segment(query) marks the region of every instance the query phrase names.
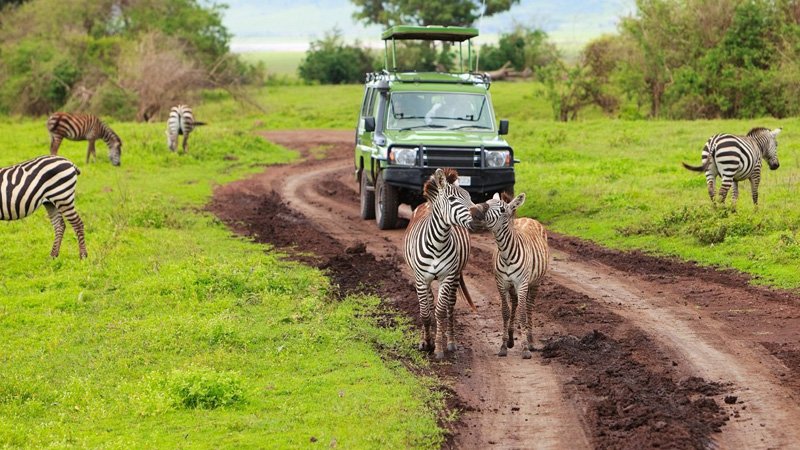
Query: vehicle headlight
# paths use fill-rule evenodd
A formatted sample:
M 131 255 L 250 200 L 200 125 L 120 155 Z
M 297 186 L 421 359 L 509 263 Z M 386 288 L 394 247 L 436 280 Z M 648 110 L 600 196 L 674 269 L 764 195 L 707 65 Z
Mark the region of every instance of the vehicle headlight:
M 394 164 L 399 165 L 414 166 L 417 162 L 417 148 L 410 148 L 394 147 L 391 151 L 390 156 L 390 161 Z
M 506 150 L 488 151 L 487 149 L 486 154 L 486 163 L 488 167 L 504 167 L 510 165 L 510 151 Z

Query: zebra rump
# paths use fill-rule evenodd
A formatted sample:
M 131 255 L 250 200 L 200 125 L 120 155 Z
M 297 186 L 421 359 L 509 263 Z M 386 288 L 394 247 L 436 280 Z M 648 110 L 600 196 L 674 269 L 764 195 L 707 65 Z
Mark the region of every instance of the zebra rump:
M 80 258 L 86 258 L 86 253 L 83 222 L 74 208 L 75 189 L 80 172 L 76 166 L 66 158 L 51 155 L 36 158 L 10 167 L 0 168 L 0 220 L 17 220 L 27 217 L 42 205 L 46 208 L 55 232 L 55 239 L 51 252 L 52 257 L 58 256 L 65 228 L 64 217 L 69 221 L 78 239 Z

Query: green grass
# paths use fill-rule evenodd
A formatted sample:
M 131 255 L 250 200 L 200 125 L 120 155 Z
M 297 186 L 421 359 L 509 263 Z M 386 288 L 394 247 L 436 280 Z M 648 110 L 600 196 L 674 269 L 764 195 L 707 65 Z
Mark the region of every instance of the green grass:
M 297 79 L 297 70 L 301 62 L 305 56 L 305 52 L 301 51 L 259 51 L 255 52 L 244 52 L 239 54 L 244 61 L 251 63 L 264 63 L 268 73 L 274 75 L 281 76 L 285 76 L 291 79 Z
M 74 232 L 67 230 L 59 259 L 49 258 L 53 231 L 43 210 L 21 221 L 0 223 L 0 412 L 0 447 L 222 448 L 303 448 L 312 444 L 350 448 L 437 447 L 443 438 L 435 418 L 442 399 L 430 389 L 430 379 L 412 375 L 404 365 L 386 355 L 399 354 L 414 364 L 425 364 L 412 348 L 408 327 L 401 318 L 398 329 L 378 328 L 376 314 L 385 312 L 375 297 L 352 297 L 336 302 L 329 294 L 329 282 L 319 271 L 291 262 L 264 247 L 234 236 L 203 208 L 214 186 L 245 176 L 268 164 L 292 160 L 296 155 L 248 133 L 243 123 L 219 114 L 194 134 L 189 157 L 168 152 L 162 125 L 116 123 L 112 126 L 125 139 L 121 168 L 112 167 L 105 156 L 105 145 L 98 144 L 99 163 L 84 165 L 85 143 L 63 142 L 61 152 L 80 166 L 77 207 L 86 225 L 88 260 L 79 260 Z M 47 152 L 48 139 L 42 120 L 4 119 L 0 119 L 0 165 L 7 165 Z
M 792 288 L 800 288 L 800 272 L 796 269 L 800 254 L 800 197 L 797 193 L 800 180 L 799 119 L 778 120 L 770 118 L 729 121 L 632 121 L 608 119 L 594 107 L 581 112 L 579 122 L 555 123 L 541 84 L 520 82 L 500 82 L 492 84 L 491 91 L 498 118 L 507 118 L 511 121 L 509 140 L 521 162 L 517 167 L 517 192 L 525 192 L 528 199 L 520 213 L 542 220 L 551 230 L 581 237 L 618 249 L 642 249 L 654 254 L 675 256 L 703 264 L 737 269 L 753 275 L 756 283 Z M 745 133 L 754 126 L 783 127 L 784 131 L 778 138 L 781 167 L 775 172 L 764 169 L 760 191 L 760 210 L 754 211 L 748 182 L 742 182 L 737 214 L 723 208 L 712 208 L 702 175 L 682 169 L 681 160 L 698 165 L 702 146 L 711 135 L 720 132 Z M 344 86 L 295 86 L 265 89 L 256 94 L 269 113 L 260 119 L 264 128 L 354 128 L 363 88 L 357 85 Z M 234 108 L 229 101 L 220 101 L 210 108 Z

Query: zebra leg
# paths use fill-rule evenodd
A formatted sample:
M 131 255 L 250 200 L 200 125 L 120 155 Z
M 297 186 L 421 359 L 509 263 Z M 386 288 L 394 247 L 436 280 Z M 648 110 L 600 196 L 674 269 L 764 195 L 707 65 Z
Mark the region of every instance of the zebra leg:
M 417 293 L 420 311 L 420 315 L 423 325 L 422 334 L 422 338 L 418 347 L 419 351 L 433 351 L 434 345 L 430 330 L 433 316 L 431 306 L 431 301 L 433 297 L 432 291 L 423 279 L 417 279 L 415 282 L 415 286 Z
M 84 225 L 80 217 L 72 204 L 68 204 L 66 205 L 56 205 L 61 213 L 70 223 L 76 234 L 79 246 L 79 254 L 81 259 L 87 258 L 87 252 L 85 244 Z
M 65 224 L 59 211 L 52 203 L 46 202 L 44 205 L 54 229 L 55 234 L 55 238 L 51 252 L 51 257 L 54 258 L 58 257 L 65 229 Z
M 456 351 L 457 347 L 455 337 L 455 304 L 457 300 L 458 281 L 454 281 L 450 296 L 448 299 L 448 318 L 447 341 L 447 350 L 451 352 Z
M 90 157 L 91 157 L 93 162 L 96 162 L 95 145 L 95 141 L 93 140 L 88 140 L 87 154 L 86 161 L 87 165 L 90 161 Z
M 182 145 L 183 153 L 188 153 L 187 144 L 189 133 L 187 133 L 189 132 L 185 133 L 184 132 Z
M 500 298 L 502 310 L 503 324 L 503 336 L 501 336 L 502 342 L 498 356 L 507 356 L 507 350 L 508 346 L 507 343 L 510 342 L 513 348 L 513 337 L 508 340 L 505 339 L 505 335 L 510 335 L 509 318 L 510 314 L 509 305 L 509 297 L 508 286 L 502 285 L 498 282 L 498 288 L 500 292 Z
M 528 307 L 529 299 L 528 301 L 529 289 L 527 283 L 522 283 L 517 292 L 517 300 L 522 299 L 525 303 L 520 310 L 521 314 L 521 322 L 525 325 L 526 333 L 530 333 L 529 322 L 530 324 L 530 319 L 528 316 Z M 529 342 L 526 336 L 526 342 L 522 350 L 522 355 L 523 359 L 531 359 L 531 354 L 529 350 Z M 512 307 L 512 318 L 513 316 L 513 309 L 517 306 L 517 302 L 515 301 Z
M 751 187 L 753 203 L 757 211 L 758 208 L 758 189 L 760 182 L 760 173 L 756 173 L 751 179 Z
M 721 186 L 719 192 L 719 203 L 724 205 L 725 198 L 733 183 L 733 179 L 728 177 L 723 177 L 721 182 Z
M 534 351 L 533 336 L 533 312 L 535 300 L 538 292 L 538 285 L 529 286 L 528 294 L 526 300 L 526 319 L 525 323 L 526 331 L 526 349 L 530 351 Z M 525 358 L 525 352 L 523 352 L 523 358 Z
M 709 171 L 706 172 L 707 187 L 709 196 L 713 204 L 715 205 L 715 195 L 716 191 L 715 188 L 716 174 Z
M 514 348 L 514 336 L 513 338 L 515 323 L 515 316 L 519 301 L 522 286 L 516 286 L 512 285 L 510 288 L 510 311 L 508 327 L 507 332 L 507 348 Z
M 435 309 L 436 321 L 435 350 L 434 355 L 437 361 L 445 358 L 445 344 L 446 340 L 445 336 L 446 332 L 451 308 L 450 302 L 451 294 L 450 290 L 453 280 L 449 278 L 446 278 L 440 282 L 439 291 Z
M 55 156 L 58 152 L 58 150 L 63 139 L 63 137 L 58 135 L 54 134 L 51 133 L 51 137 L 50 154 Z
M 732 198 L 731 202 L 732 206 L 732 209 L 735 213 L 736 209 L 736 205 L 739 195 L 738 183 L 735 179 L 732 184 Z

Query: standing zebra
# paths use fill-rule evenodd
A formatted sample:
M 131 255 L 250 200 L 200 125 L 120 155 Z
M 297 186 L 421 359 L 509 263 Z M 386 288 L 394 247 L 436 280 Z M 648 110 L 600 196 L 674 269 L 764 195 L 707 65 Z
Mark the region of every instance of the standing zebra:
M 69 221 L 77 236 L 80 258 L 85 258 L 87 254 L 85 243 L 83 222 L 74 208 L 76 180 L 80 172 L 74 164 L 65 158 L 57 156 L 43 156 L 12 166 L 0 169 L 0 220 L 18 220 L 31 215 L 40 205 L 44 205 L 55 231 L 55 239 L 51 252 L 52 258 L 58 256 L 65 228 L 64 217 Z
M 454 335 L 454 308 L 459 282 L 464 289 L 461 273 L 468 259 L 470 247 L 468 227 L 472 221 L 469 210 L 473 205 L 469 193 L 457 185 L 457 172 L 452 169 L 438 169 L 425 184 L 423 193 L 428 202 L 416 209 L 404 236 L 404 250 L 406 262 L 413 271 L 423 325 L 422 339 L 419 348 L 424 351 L 436 350 L 435 357 L 440 360 L 445 356 L 445 327 L 447 336 L 447 351 L 454 351 L 456 347 Z M 431 336 L 432 305 L 435 309 L 436 327 L 435 343 Z M 434 279 L 439 281 L 438 302 L 434 298 L 431 286 Z M 468 294 L 464 291 L 469 302 Z
M 733 187 L 732 207 L 735 211 L 738 194 L 738 182 L 746 179 L 750 180 L 754 206 L 758 206 L 758 191 L 761 175 L 762 158 L 766 160 L 771 170 L 776 170 L 779 166 L 776 137 L 782 129 L 771 130 L 761 127 L 751 129 L 746 136 L 740 136 L 729 134 L 718 134 L 711 137 L 703 147 L 700 166 L 692 166 L 684 162 L 683 166 L 687 169 L 698 172 L 705 171 L 709 196 L 714 203 L 715 198 L 715 181 L 717 176 L 721 177 L 721 185 L 719 191 L 719 202 L 724 203 L 728 190 Z
M 532 319 L 534 302 L 539 284 L 547 271 L 549 263 L 549 250 L 546 230 L 538 221 L 528 218 L 515 218 L 515 211 L 525 202 L 525 194 L 521 193 L 509 203 L 497 194 L 487 202 L 477 205 L 471 211 L 477 221 L 484 222 L 494 235 L 497 246 L 494 258 L 496 284 L 500 292 L 504 331 L 507 338 L 502 344 L 498 356 L 507 356 L 507 348 L 512 348 L 514 344 L 513 334 L 516 308 L 520 299 L 525 299 L 525 308 L 521 311 L 526 333 L 526 340 L 522 355 L 523 359 L 530 359 L 533 348 Z
M 91 115 L 57 112 L 48 117 L 47 126 L 51 139 L 50 153 L 55 156 L 63 139 L 77 141 L 88 140 L 88 145 L 86 162 L 89 163 L 91 156 L 96 162 L 95 141 L 100 138 L 105 142 L 109 150 L 109 156 L 111 163 L 115 166 L 119 166 L 122 142 L 116 133 L 96 116 Z
M 188 136 L 193 130 L 195 126 L 205 125 L 203 122 L 195 121 L 193 114 L 192 109 L 186 105 L 179 105 L 171 108 L 166 130 L 168 147 L 171 151 L 175 151 L 178 143 L 178 135 L 183 135 L 182 152 L 188 152 L 187 148 Z

